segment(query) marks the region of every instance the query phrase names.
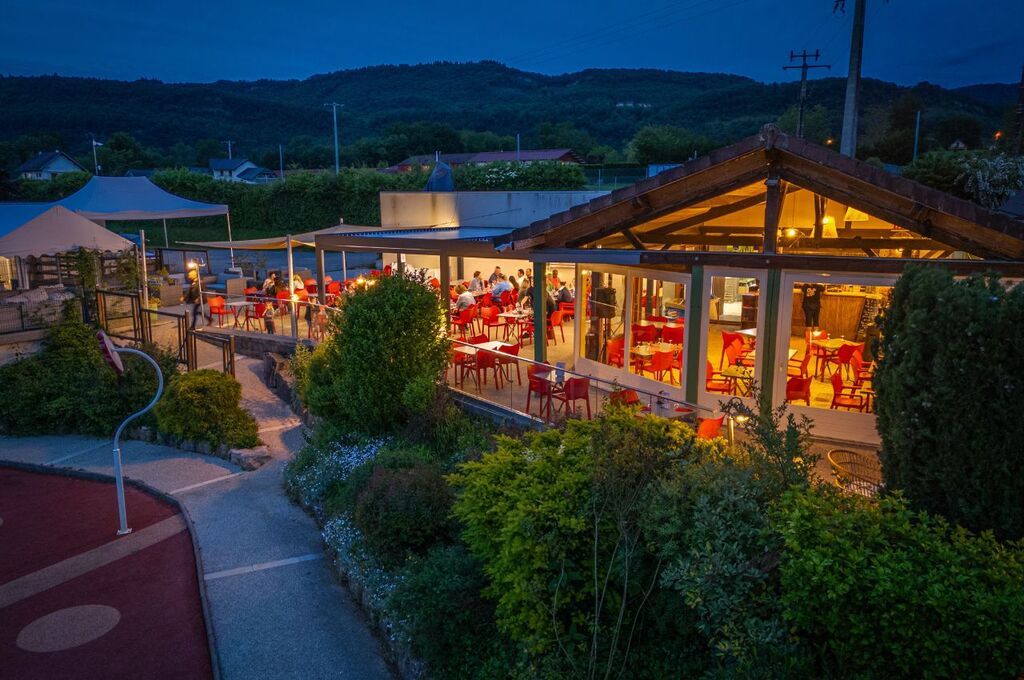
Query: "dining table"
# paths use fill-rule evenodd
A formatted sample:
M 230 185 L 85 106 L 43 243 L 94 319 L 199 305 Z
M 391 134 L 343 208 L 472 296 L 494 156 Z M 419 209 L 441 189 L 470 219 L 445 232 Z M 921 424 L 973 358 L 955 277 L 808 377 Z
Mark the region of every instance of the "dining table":
M 684 328 L 686 324 L 672 321 L 665 322 L 659 321 L 641 320 L 634 322 L 634 325 L 641 327 L 653 327 L 659 330 L 666 328 Z
M 232 309 L 234 317 L 234 327 L 237 328 L 241 326 L 240 314 L 247 307 L 254 304 L 251 300 L 237 300 L 233 301 L 225 302 L 225 307 Z
M 634 345 L 631 349 L 631 354 L 638 357 L 645 358 L 650 358 L 657 352 L 676 352 L 682 348 L 682 344 L 675 344 L 664 342 L 654 342 L 650 343 L 645 343 Z
M 511 343 L 495 340 L 468 345 L 464 344 L 455 344 L 452 350 L 470 356 L 475 356 L 481 350 L 494 352 L 499 351 L 506 347 L 512 347 Z

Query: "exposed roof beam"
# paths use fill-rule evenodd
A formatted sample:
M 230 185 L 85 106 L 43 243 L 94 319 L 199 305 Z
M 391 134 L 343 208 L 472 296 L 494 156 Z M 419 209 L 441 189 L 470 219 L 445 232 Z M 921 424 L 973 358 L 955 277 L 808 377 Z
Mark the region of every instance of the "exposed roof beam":
M 635 249 L 640 250 L 646 249 L 646 247 L 642 241 L 635 235 L 631 229 L 627 227 L 622 230 L 621 232 Z
M 644 235 L 658 235 L 667 234 L 700 225 L 710 220 L 719 218 L 765 202 L 767 193 L 744 198 L 725 205 L 712 207 L 700 215 L 691 216 L 647 231 Z M 790 184 L 787 188 L 786 194 L 800 189 Z

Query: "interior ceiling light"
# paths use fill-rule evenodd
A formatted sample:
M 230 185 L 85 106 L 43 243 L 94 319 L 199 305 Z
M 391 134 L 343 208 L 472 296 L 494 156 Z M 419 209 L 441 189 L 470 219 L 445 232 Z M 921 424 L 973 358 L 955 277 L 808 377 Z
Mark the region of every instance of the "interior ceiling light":
M 869 216 L 865 213 L 851 207 L 847 207 L 844 218 L 844 221 L 849 222 L 865 222 L 870 220 Z

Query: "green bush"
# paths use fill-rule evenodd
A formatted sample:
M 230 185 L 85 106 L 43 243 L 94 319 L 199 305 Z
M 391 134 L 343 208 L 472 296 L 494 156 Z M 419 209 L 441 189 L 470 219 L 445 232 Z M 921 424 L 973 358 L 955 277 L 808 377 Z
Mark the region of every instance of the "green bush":
M 214 447 L 224 445 L 235 448 L 249 448 L 259 444 L 258 429 L 254 418 L 240 406 L 241 394 L 241 385 L 231 375 L 208 369 L 203 369 L 177 375 L 170 380 L 164 396 L 155 408 L 158 428 L 161 432 L 188 440 L 207 441 Z
M 124 418 L 146 405 L 156 391 L 156 377 L 151 366 L 141 358 L 121 355 L 126 371 L 120 378 L 105 362 L 96 339 L 96 330 L 82 322 L 69 308 L 64 320 L 51 328 L 41 352 L 0 367 L 0 383 L 9 397 L 0 401 L 0 430 L 11 434 L 24 435 L 66 432 L 110 436 Z M 156 359 L 165 377 L 173 375 L 176 369 L 174 358 L 155 347 L 143 347 L 145 351 Z M 153 423 L 152 414 L 147 414 L 135 424 Z
M 782 605 L 787 623 L 814 650 L 819 667 L 811 675 L 818 677 L 1017 678 L 1024 671 L 1024 545 L 1000 545 L 990 534 L 974 535 L 961 528 L 953 529 L 942 519 L 911 511 L 900 497 L 882 499 L 877 505 L 825 491 L 792 492 L 779 507 L 776 523 L 784 544 L 781 562 Z
M 554 652 L 583 673 L 625 668 L 644 662 L 647 637 L 633 634 L 642 627 L 642 609 L 658 577 L 657 561 L 644 551 L 640 523 L 653 482 L 673 466 L 717 451 L 717 444 L 697 440 L 690 426 L 658 418 L 638 418 L 630 410 L 613 408 L 593 421 L 571 420 L 564 431 L 531 432 L 518 439 L 499 437 L 496 451 L 466 464 L 451 478 L 460 491 L 454 512 L 465 524 L 463 536 L 470 549 L 483 563 L 490 582 L 485 594 L 496 599 L 498 626 L 536 654 Z
M 363 533 L 370 548 L 387 562 L 396 563 L 413 554 L 422 554 L 431 546 L 450 535 L 451 523 L 449 517 L 452 500 L 452 495 L 444 479 L 436 469 L 426 464 L 394 469 L 377 466 L 356 499 L 353 517 L 356 525 Z
M 432 455 L 424 448 L 400 442 L 385 444 L 370 458 L 350 469 L 345 475 L 333 480 L 327 490 L 324 502 L 324 508 L 329 516 L 355 512 L 357 497 L 366 486 L 376 469 L 380 468 L 392 470 L 430 464 Z
M 881 436 L 884 479 L 888 489 L 901 489 L 913 508 L 946 516 L 951 521 L 976 531 L 991 529 L 1001 538 L 1024 537 L 1024 458 L 1020 454 L 1024 431 L 1024 355 L 1020 343 L 1020 331 L 1024 326 L 1024 285 L 1008 289 L 997 278 L 977 276 L 956 281 L 948 270 L 908 268 L 895 286 L 891 304 L 883 319 L 880 357 L 875 377 L 877 424 Z
M 413 561 L 405 568 L 389 603 L 389 608 L 398 613 L 398 624 L 402 636 L 410 642 L 414 653 L 428 665 L 430 677 L 459 679 L 480 678 L 485 665 L 508 656 L 510 644 L 499 633 L 494 623 L 494 604 L 481 596 L 481 592 L 487 584 L 481 563 L 461 545 L 436 546 L 424 556 Z
M 410 385 L 422 386 L 425 382 L 438 383 L 447 365 L 449 342 L 444 334 L 444 316 L 440 298 L 425 284 L 420 274 L 384 276 L 377 284 L 349 298 L 342 314 L 334 315 L 335 332 L 314 351 L 308 371 L 318 378 L 304 389 L 311 413 L 358 431 L 373 433 L 392 431 L 403 426 L 410 414 L 403 400 Z

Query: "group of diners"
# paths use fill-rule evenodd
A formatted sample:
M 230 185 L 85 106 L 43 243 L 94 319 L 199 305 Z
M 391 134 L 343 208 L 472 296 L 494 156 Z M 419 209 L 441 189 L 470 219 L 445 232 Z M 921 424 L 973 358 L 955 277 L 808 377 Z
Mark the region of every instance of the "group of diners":
M 798 349 L 789 348 L 787 361 L 786 403 L 803 403 L 811 407 L 812 387 L 815 381 L 831 383 L 832 397 L 829 408 L 835 410 L 842 409 L 861 412 L 871 412 L 874 393 L 872 382 L 874 369 L 872 361 L 865 358 L 866 342 L 852 342 L 842 338 L 831 338 L 827 331 L 809 327 L 805 329 L 803 354 L 798 356 Z M 709 358 L 706 363 L 706 392 L 746 396 L 753 380 L 756 361 L 756 329 L 747 329 L 738 331 L 721 330 L 722 346 L 717 371 Z

